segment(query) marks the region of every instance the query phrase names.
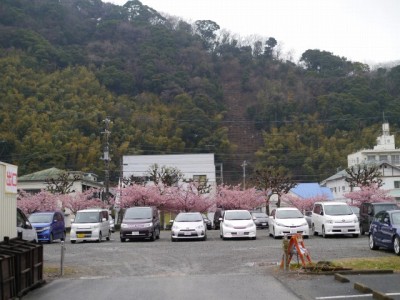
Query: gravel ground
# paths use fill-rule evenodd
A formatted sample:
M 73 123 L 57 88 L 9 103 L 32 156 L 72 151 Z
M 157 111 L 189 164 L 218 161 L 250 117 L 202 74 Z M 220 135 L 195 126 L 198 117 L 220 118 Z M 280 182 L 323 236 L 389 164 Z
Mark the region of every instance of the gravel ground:
M 268 230 L 257 230 L 257 240 L 230 240 L 224 241 L 219 238 L 219 231 L 209 230 L 207 241 L 186 241 L 170 242 L 170 231 L 161 231 L 161 238 L 153 242 L 149 241 L 136 241 L 120 243 L 118 232 L 113 233 L 111 240 L 100 243 L 89 242 L 73 244 L 70 243 L 68 237 L 65 243 L 64 278 L 131 276 L 167 276 L 221 274 L 247 274 L 271 272 L 275 272 L 282 256 L 282 239 L 274 239 L 268 236 Z M 368 246 L 368 239 L 365 235 L 358 238 L 337 236 L 325 239 L 321 237 L 312 236 L 308 239 L 304 239 L 304 243 L 309 252 L 313 262 L 326 261 L 342 258 L 394 256 L 392 252 L 382 250 L 378 251 L 371 251 Z M 45 277 L 48 280 L 58 275 L 60 269 L 61 243 L 57 241 L 52 244 L 44 244 L 44 255 Z

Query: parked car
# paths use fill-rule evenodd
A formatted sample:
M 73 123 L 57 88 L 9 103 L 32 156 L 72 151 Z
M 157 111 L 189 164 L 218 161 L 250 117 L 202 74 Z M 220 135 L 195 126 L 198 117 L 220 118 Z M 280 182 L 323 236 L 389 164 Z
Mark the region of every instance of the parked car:
M 376 250 L 382 247 L 387 249 L 394 250 L 396 255 L 400 255 L 400 210 L 385 210 L 377 213 L 374 218 L 371 224 L 369 232 L 369 246 L 371 250 Z
M 360 213 L 360 208 L 356 206 L 350 205 L 350 207 L 354 214 L 357 216 L 357 217 L 359 221 Z
M 309 228 L 313 227 L 312 226 L 312 211 L 305 211 L 304 214 L 304 216 L 307 221 Z
M 296 234 L 302 234 L 304 238 L 308 238 L 309 234 L 309 227 L 307 221 L 302 213 L 297 208 L 291 207 L 282 207 L 280 208 L 273 209 L 269 217 L 269 235 L 274 238 L 286 236 L 290 236 Z
M 120 229 L 120 241 L 124 243 L 127 239 L 131 240 L 136 239 L 149 239 L 153 241 L 160 238 L 160 223 L 158 211 L 156 207 L 131 207 L 125 210 Z
M 251 214 L 253 218 L 254 224 L 255 222 L 256 227 L 261 229 L 268 228 L 268 216 L 266 213 L 260 212 L 251 212 Z
M 360 223 L 360 231 L 362 235 L 363 235 L 369 231 L 370 225 L 375 215 L 379 212 L 383 210 L 390 210 L 399 209 L 399 208 L 395 202 L 381 202 L 369 203 L 365 202 L 361 204 L 360 209 L 359 221 Z
M 312 229 L 315 236 L 320 234 L 325 238 L 331 235 L 341 234 L 342 235 L 352 234 L 354 237 L 358 237 L 360 233 L 360 228 L 358 219 L 349 206 L 349 205 L 343 202 L 327 201 L 322 202 L 315 202 L 313 207 L 312 218 Z
M 76 214 L 75 219 L 71 220 L 70 242 L 75 243 L 78 241 L 93 241 L 102 242 L 104 237 L 108 241 L 110 240 L 111 234 L 109 219 L 109 215 L 108 210 L 104 209 L 85 209 L 83 210 L 79 210 Z
M 47 212 L 40 212 L 34 213 L 30 215 L 29 220 L 34 228 L 36 229 L 39 242 L 46 242 L 51 243 L 55 240 L 59 240 L 63 241 L 66 235 L 66 231 L 63 213 L 58 211 L 51 211 Z
M 207 240 L 207 231 L 206 226 L 204 222 L 203 216 L 198 212 L 183 212 L 178 214 L 174 220 L 171 220 L 172 224 L 171 231 L 171 241 L 175 241 L 179 239 L 196 239 Z
M 212 223 L 210 219 L 204 214 L 202 214 L 204 221 L 205 225 L 206 223 L 207 230 L 211 230 L 212 228 Z
M 109 219 L 110 229 L 113 234 L 115 231 L 115 222 L 111 215 L 109 215 Z
M 222 218 L 220 218 L 220 236 L 222 239 L 233 238 L 241 238 L 245 237 L 247 238 L 256 239 L 256 226 L 251 215 L 249 211 L 245 210 L 226 210 L 224 213 Z
M 17 208 L 17 213 L 16 211 L 17 219 L 16 217 L 17 223 L 16 221 L 17 232 L 18 236 L 24 240 L 37 243 L 38 241 L 37 233 L 35 229 L 29 221 L 28 219 L 22 211 L 21 209 Z
M 221 208 L 217 208 L 216 212 L 214 214 L 213 221 L 214 229 L 219 230 L 220 228 L 220 220 L 223 216 L 224 214 L 224 210 Z

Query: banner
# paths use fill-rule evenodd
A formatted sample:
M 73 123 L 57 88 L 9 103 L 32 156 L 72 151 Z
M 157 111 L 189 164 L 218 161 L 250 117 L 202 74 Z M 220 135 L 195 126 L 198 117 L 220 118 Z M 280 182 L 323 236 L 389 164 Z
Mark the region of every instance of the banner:
M 5 192 L 7 193 L 11 193 L 16 194 L 17 192 L 17 171 L 18 167 L 13 165 L 6 164 L 6 175 Z

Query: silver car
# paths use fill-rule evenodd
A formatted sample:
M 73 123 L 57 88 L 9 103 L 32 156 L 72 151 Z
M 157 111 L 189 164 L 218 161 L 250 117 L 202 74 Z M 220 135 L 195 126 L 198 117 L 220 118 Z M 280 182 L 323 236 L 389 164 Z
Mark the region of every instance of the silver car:
M 172 224 L 171 231 L 171 241 L 175 241 L 179 239 L 197 239 L 206 240 L 207 236 L 207 229 L 202 215 L 198 212 L 183 212 L 179 213 L 173 221 L 171 219 Z

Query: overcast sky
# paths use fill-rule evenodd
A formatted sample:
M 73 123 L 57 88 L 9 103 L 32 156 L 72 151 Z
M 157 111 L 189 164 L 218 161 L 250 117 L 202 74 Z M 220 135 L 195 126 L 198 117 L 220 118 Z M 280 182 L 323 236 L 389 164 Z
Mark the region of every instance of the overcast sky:
M 368 63 L 376 63 L 400 60 L 400 0 L 139 0 L 144 4 L 151 7 L 157 11 L 180 17 L 192 23 L 196 20 L 211 20 L 216 22 L 221 28 L 244 37 L 250 35 L 255 35 L 263 37 L 274 37 L 283 48 L 283 52 L 292 52 L 296 61 L 306 49 L 318 49 L 331 52 L 335 55 L 343 56 L 350 60 Z M 120 5 L 125 4 L 128 0 L 102 0 Z

